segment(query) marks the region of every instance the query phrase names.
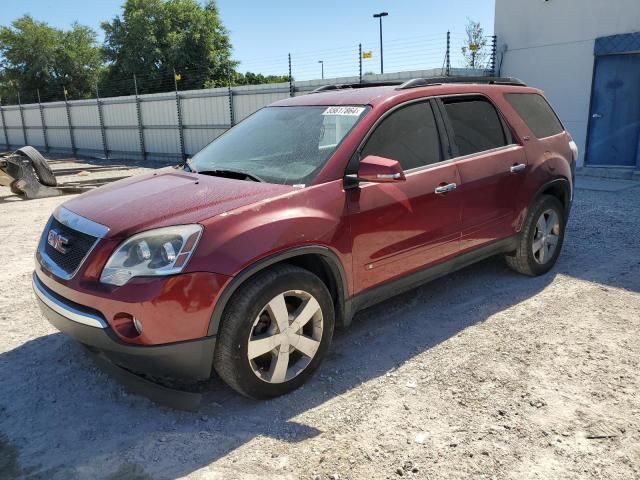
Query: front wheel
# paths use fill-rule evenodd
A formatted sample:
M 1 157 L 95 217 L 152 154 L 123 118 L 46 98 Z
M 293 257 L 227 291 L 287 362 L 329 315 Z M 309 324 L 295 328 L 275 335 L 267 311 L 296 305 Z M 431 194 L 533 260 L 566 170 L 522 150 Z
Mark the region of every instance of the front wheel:
M 281 265 L 259 273 L 239 288 L 232 298 L 224 313 L 214 356 L 214 366 L 217 373 L 228 385 L 245 396 L 259 399 L 270 398 L 287 393 L 301 386 L 318 366 L 329 347 L 334 329 L 334 310 L 331 296 L 324 283 L 314 274 L 304 269 L 287 265 Z
M 543 195 L 534 202 L 529 211 L 519 238 L 517 250 L 512 254 L 505 257 L 508 265 L 514 270 L 520 273 L 532 276 L 542 275 L 550 270 L 554 265 L 560 252 L 564 238 L 566 220 L 563 206 L 557 198 L 549 195 Z

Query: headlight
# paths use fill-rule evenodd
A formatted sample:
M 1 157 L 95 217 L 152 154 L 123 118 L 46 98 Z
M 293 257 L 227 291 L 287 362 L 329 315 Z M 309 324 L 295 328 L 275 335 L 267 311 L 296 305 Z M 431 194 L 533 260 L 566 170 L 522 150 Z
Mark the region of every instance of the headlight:
M 132 277 L 147 276 L 161 276 L 175 274 L 182 271 L 195 249 L 202 232 L 202 226 L 197 224 L 167 227 L 151 230 L 137 234 L 128 239 L 116 249 L 107 262 L 102 272 L 100 279 L 102 283 L 120 286 L 125 285 Z

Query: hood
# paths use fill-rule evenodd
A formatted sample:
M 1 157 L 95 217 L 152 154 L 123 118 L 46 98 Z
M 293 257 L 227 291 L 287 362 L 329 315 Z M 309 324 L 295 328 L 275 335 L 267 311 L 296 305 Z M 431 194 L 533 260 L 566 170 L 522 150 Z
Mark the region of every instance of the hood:
M 222 213 L 289 192 L 295 188 L 290 186 L 222 178 L 186 172 L 169 167 L 147 174 L 132 177 L 104 186 L 83 194 L 65 203 L 64 207 L 79 215 L 109 227 L 108 237 L 127 236 L 140 231 L 177 224 L 197 223 Z

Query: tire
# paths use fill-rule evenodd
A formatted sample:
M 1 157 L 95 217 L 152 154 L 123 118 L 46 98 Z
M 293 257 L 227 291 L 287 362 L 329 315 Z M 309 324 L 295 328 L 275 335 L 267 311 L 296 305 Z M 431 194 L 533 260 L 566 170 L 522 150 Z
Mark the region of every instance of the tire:
M 333 335 L 335 320 L 334 308 L 332 298 L 325 284 L 314 274 L 304 269 L 288 265 L 279 265 L 254 275 L 235 292 L 224 312 L 214 355 L 214 370 L 232 388 L 244 396 L 256 399 L 266 399 L 289 393 L 302 385 L 313 373 L 327 352 Z M 297 321 L 304 326 L 300 329 L 288 327 Z
M 565 211 L 560 201 L 555 197 L 548 195 L 543 195 L 536 199 L 530 208 L 519 237 L 517 250 L 512 254 L 505 257 L 508 266 L 515 271 L 530 276 L 539 276 L 549 271 L 555 264 L 561 250 L 564 238 L 566 222 Z M 551 247 L 555 241 L 555 247 Z
M 33 168 L 36 173 L 41 184 L 48 186 L 55 187 L 57 184 L 56 178 L 47 161 L 34 147 L 28 146 L 24 146 L 16 151 L 15 153 L 20 154 L 30 159 Z

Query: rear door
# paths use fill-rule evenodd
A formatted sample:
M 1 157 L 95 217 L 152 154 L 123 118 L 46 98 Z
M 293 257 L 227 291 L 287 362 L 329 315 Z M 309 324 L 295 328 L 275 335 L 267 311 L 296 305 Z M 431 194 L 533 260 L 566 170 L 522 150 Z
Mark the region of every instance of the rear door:
M 452 141 L 453 155 L 460 175 L 461 185 L 458 191 L 462 198 L 461 241 L 461 251 L 512 235 L 516 232 L 516 218 L 518 214 L 516 199 L 518 191 L 522 186 L 527 169 L 527 163 L 524 147 L 513 142 L 511 133 L 496 108 L 488 98 L 478 95 L 446 97 L 439 99 L 439 104 L 448 127 Z
M 355 288 L 358 292 L 421 269 L 458 252 L 460 229 L 461 197 L 456 188 L 460 181 L 455 163 L 446 160 L 440 142 L 444 127 L 435 117 L 432 102 L 425 100 L 404 105 L 389 113 L 374 130 L 360 153 L 360 159 L 370 155 L 377 155 L 399 161 L 404 169 L 407 181 L 387 184 L 362 183 L 356 188 L 347 190 L 348 205 L 351 230 Z M 449 184 L 450 192 L 436 193 L 436 189 Z

